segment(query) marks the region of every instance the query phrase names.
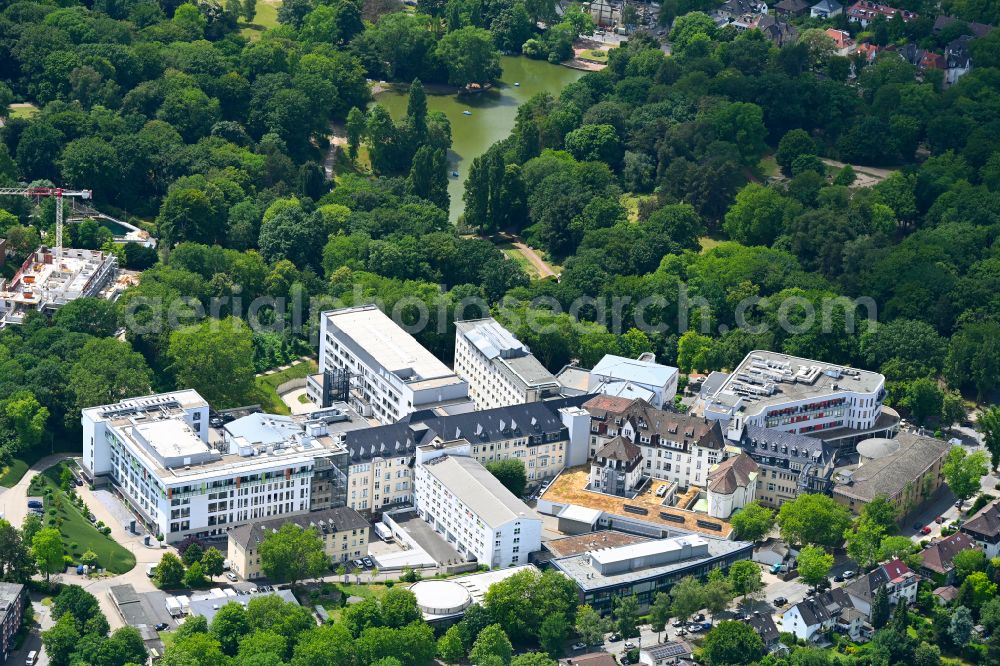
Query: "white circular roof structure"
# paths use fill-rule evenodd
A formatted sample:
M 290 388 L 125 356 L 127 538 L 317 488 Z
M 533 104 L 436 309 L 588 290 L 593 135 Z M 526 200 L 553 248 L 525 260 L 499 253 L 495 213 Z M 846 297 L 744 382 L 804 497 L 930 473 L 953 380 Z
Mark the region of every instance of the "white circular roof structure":
M 856 448 L 862 460 L 875 460 L 883 458 L 896 452 L 900 449 L 900 444 L 896 439 L 878 438 L 870 438 L 860 442 Z
M 423 613 L 434 615 L 451 615 L 459 613 L 472 604 L 472 597 L 469 591 L 457 582 L 446 580 L 422 580 L 413 584 L 409 589 L 415 595 L 418 606 Z

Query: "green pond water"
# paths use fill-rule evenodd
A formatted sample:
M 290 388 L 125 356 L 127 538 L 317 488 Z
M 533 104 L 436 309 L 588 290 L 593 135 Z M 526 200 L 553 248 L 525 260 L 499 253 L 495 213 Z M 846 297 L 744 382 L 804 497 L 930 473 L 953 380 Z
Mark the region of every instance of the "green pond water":
M 547 91 L 556 96 L 564 86 L 580 78 L 585 72 L 528 58 L 503 56 L 501 60 L 503 74 L 499 85 L 483 93 L 471 94 L 427 94 L 429 111 L 441 111 L 447 116 L 451 124 L 453 143 L 449 156 L 449 174 L 457 170 L 458 177 L 449 176 L 450 218 L 455 223 L 463 210 L 464 183 L 473 159 L 482 154 L 495 142 L 507 137 L 514 127 L 517 107 L 538 92 Z M 397 91 L 387 91 L 377 95 L 374 101 L 385 106 L 394 119 L 405 117 L 408 94 Z M 463 115 L 467 109 L 472 115 Z

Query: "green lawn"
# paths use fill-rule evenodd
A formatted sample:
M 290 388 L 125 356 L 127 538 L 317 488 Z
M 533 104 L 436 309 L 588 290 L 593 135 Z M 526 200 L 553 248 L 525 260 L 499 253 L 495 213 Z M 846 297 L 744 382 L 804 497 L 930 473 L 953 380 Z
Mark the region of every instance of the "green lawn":
M 767 155 L 757 164 L 757 169 L 762 178 L 766 178 L 776 176 L 780 174 L 780 168 L 773 155 Z
M 43 471 L 33 483 L 39 488 L 52 487 L 54 491 L 52 502 L 46 501 L 46 512 L 42 522 L 48 527 L 48 509 L 54 506 L 56 497 L 62 499 L 62 507 L 57 515 L 64 521 L 60 529 L 63 540 L 65 552 L 76 559 L 87 550 L 91 550 L 97 554 L 100 566 L 115 574 L 122 574 L 134 568 L 136 563 L 134 555 L 111 538 L 100 533 L 70 500 L 66 494 L 59 488 L 59 476 L 64 466 L 60 464 Z M 70 550 L 73 543 L 77 544 L 76 550 Z
M 29 119 L 35 115 L 39 110 L 37 107 L 30 103 L 16 103 L 10 105 L 10 119 L 16 119 L 20 118 Z
M 603 63 L 606 63 L 608 59 L 608 51 L 605 49 L 586 49 L 579 52 L 578 57 L 582 59 Z
M 55 451 L 79 451 L 81 443 L 74 441 L 71 445 L 65 442 L 57 441 L 54 446 L 50 443 L 46 442 L 36 447 L 23 451 L 6 467 L 0 470 L 0 486 L 10 488 L 19 482 L 31 466 L 39 460 Z
M 317 372 L 318 367 L 315 361 L 310 361 L 298 364 L 286 370 L 272 374 L 256 377 L 255 382 L 257 389 L 256 401 L 260 403 L 265 412 L 287 415 L 291 412 L 275 391 L 278 386 L 292 379 L 304 378 Z
M 708 237 L 707 235 L 703 237 L 699 238 L 699 243 L 701 247 L 701 253 L 705 253 L 709 251 L 720 244 L 722 241 Z
M 366 599 L 380 599 L 389 588 L 382 584 L 355 584 L 332 583 L 323 585 L 325 589 L 329 585 L 336 589 L 345 599 L 352 596 L 360 597 Z M 322 606 L 329 612 L 332 621 L 339 621 L 342 610 L 340 596 L 334 595 L 324 595 L 312 602 Z
M 278 26 L 277 11 L 280 0 L 257 0 L 256 5 L 256 15 L 252 24 L 240 23 L 244 26 L 241 30 L 241 35 L 252 41 L 259 39 L 264 30 Z
M 531 279 L 537 279 L 539 276 L 538 272 L 534 266 L 521 251 L 516 248 L 512 243 L 508 242 L 496 243 L 496 247 L 502 251 L 507 257 L 519 265 Z

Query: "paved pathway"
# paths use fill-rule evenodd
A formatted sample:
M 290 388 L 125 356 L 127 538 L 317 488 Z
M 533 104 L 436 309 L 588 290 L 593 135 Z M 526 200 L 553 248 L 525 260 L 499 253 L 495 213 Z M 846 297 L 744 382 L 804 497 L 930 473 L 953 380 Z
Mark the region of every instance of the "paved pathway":
M 539 274 L 540 279 L 556 275 L 552 269 L 541 257 L 536 251 L 519 239 L 512 240 L 513 246 L 529 261 Z

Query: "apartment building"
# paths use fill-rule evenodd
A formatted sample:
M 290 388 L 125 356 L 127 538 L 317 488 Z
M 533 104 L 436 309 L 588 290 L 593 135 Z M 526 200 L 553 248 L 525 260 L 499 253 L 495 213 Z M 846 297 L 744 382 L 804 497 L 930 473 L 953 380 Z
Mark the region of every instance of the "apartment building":
M 750 425 L 746 425 L 739 431 L 731 429 L 726 433 L 729 440 L 735 442 L 757 463 L 759 470 L 757 480 L 756 499 L 769 508 L 779 508 L 784 502 L 793 500 L 803 493 L 814 494 L 818 493 L 829 494 L 833 486 L 833 476 L 837 451 L 836 447 L 814 437 L 778 430 Z
M 673 482 L 682 487 L 707 485 L 708 470 L 723 459 L 724 438 L 719 422 L 695 416 L 657 409 L 643 400 L 629 400 L 612 396 L 597 396 L 585 403 L 584 407 L 591 416 L 590 442 L 591 458 L 597 455 L 599 449 L 616 437 L 621 436 L 639 447 L 643 460 L 641 468 L 643 474 L 653 479 Z
M 899 418 L 883 409 L 885 377 L 880 374 L 767 351 L 754 351 L 747 355 L 716 391 L 705 399 L 703 413 L 707 419 L 726 421 L 737 430 L 744 425 L 750 425 L 817 437 L 836 445 L 846 452 L 852 452 L 857 441 L 883 432 L 894 433 Z
M 587 460 L 587 432 L 591 416 L 580 406 L 588 396 L 514 405 L 454 415 L 440 416 L 426 412 L 412 416 L 404 422 L 348 432 L 343 439 L 347 454 L 348 484 L 346 504 L 362 513 L 376 513 L 413 503 L 413 468 L 418 447 L 428 444 L 463 439 L 470 443 L 469 456 L 482 464 L 510 458 L 519 459 L 524 463 L 529 482 L 553 477 L 574 460 Z
M 462 379 L 468 382 L 470 396 L 478 409 L 486 409 L 530 402 L 558 396 L 561 388 L 560 383 L 535 357 L 528 348 L 495 320 L 491 318 L 455 322 L 456 336 L 454 363 L 455 372 Z
M 530 554 L 541 549 L 541 517 L 512 493 L 476 460 L 466 455 L 449 455 L 446 451 L 465 454 L 470 448 L 469 442 L 440 448 L 441 455 L 435 456 L 432 451 L 424 451 L 426 457 L 415 469 L 415 507 L 418 514 L 462 554 L 494 569 L 527 563 Z
M 468 384 L 417 342 L 412 336 L 373 304 L 323 312 L 320 317 L 319 373 L 308 379 L 307 394 L 313 402 L 326 407 L 333 396 L 348 401 L 352 407 L 365 416 L 370 416 L 385 424 L 393 423 L 416 411 L 436 409 L 445 414 L 471 410 L 474 406 L 468 395 Z
M 259 550 L 260 545 L 269 533 L 278 531 L 284 524 L 293 523 L 304 529 L 314 529 L 323 541 L 324 551 L 333 565 L 354 560 L 367 556 L 370 523 L 352 508 L 340 507 L 296 516 L 248 523 L 233 529 L 228 534 L 228 558 L 232 571 L 246 580 L 252 580 L 263 575 Z
M 253 442 L 242 436 L 222 436 L 208 427 L 209 404 L 193 389 L 120 401 L 115 404 L 84 409 L 82 413 L 83 439 L 82 468 L 96 485 L 109 485 L 146 528 L 173 543 L 190 535 L 207 536 L 222 534 L 230 527 L 263 518 L 309 512 L 317 437 L 297 433 L 282 441 Z

